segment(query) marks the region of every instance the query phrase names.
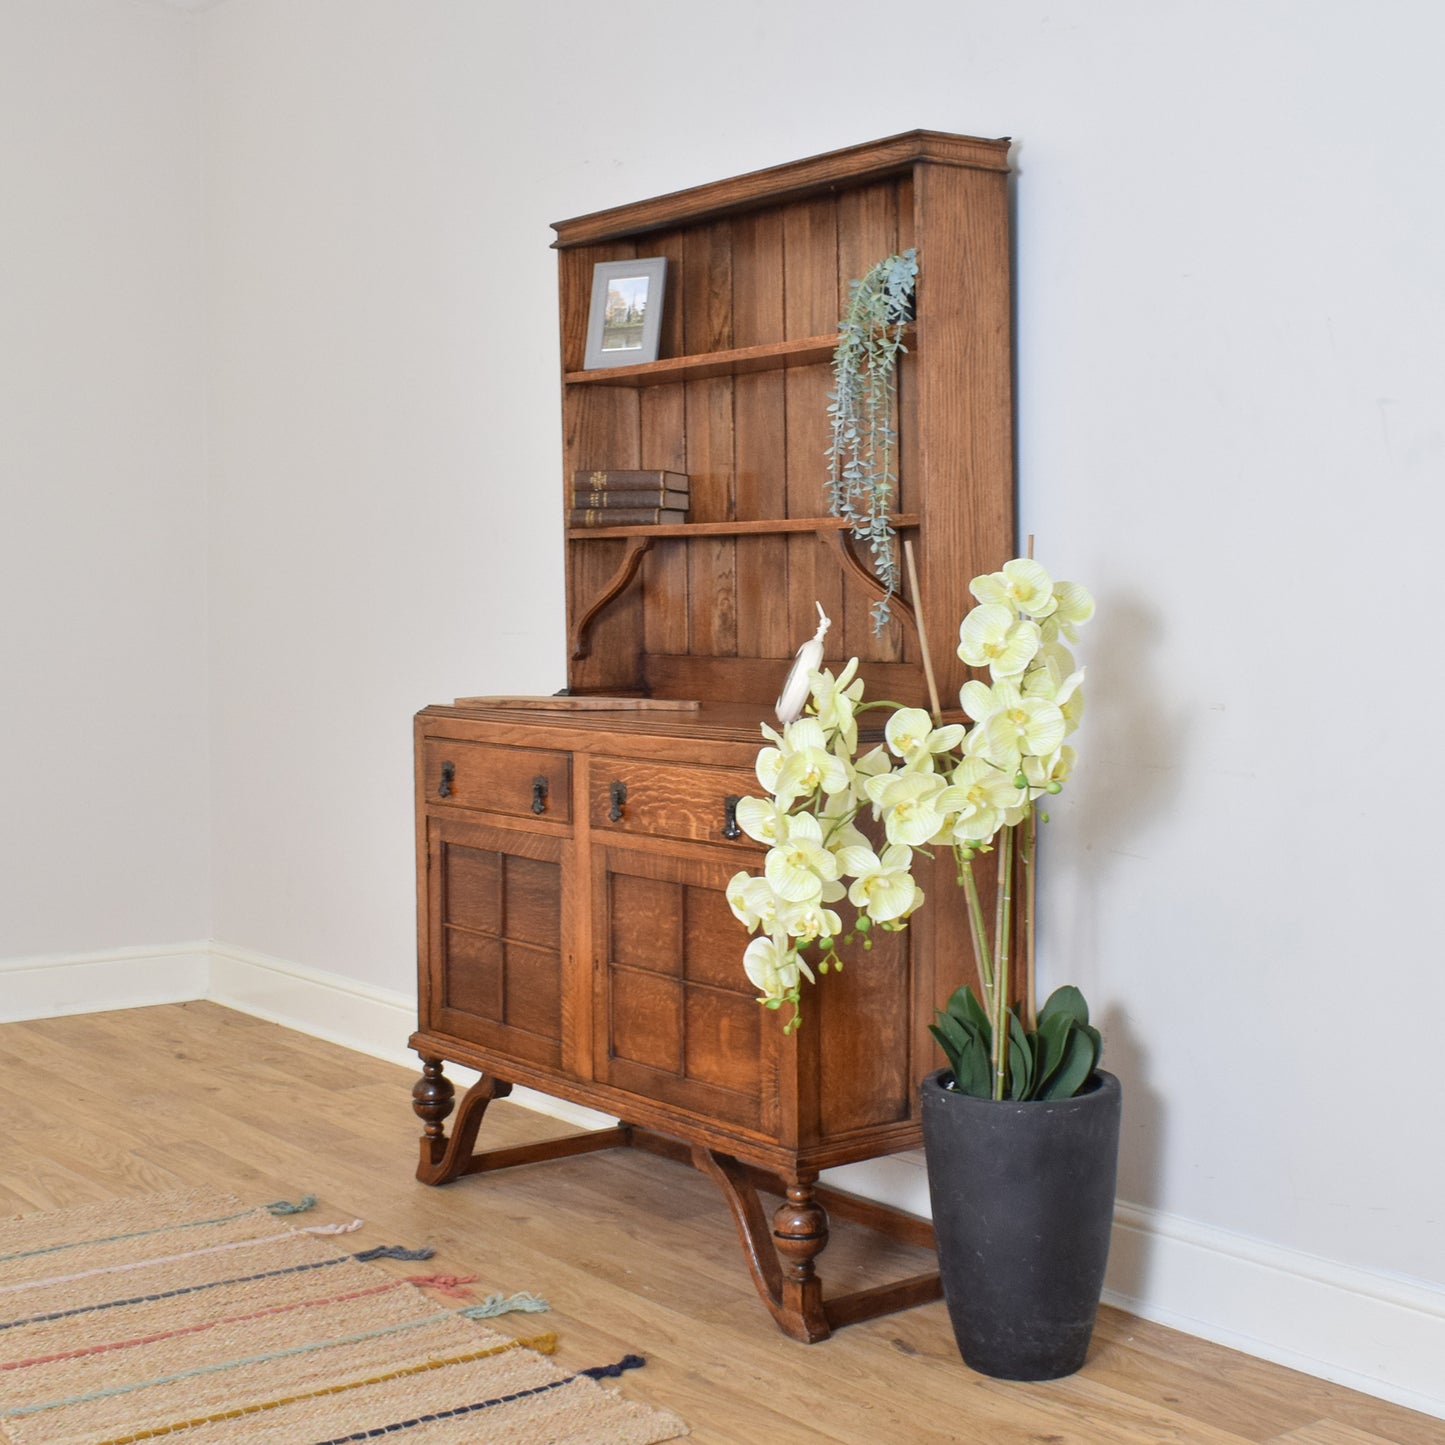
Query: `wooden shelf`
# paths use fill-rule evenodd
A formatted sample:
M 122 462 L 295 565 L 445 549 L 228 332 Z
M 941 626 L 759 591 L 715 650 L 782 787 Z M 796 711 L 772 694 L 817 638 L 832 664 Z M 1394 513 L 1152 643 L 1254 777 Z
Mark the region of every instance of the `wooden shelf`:
M 636 365 L 564 373 L 565 384 L 637 387 L 672 384 L 677 382 L 812 365 L 831 360 L 839 339 L 835 334 L 662 359 Z
M 661 538 L 717 536 L 761 536 L 850 530 L 852 525 L 847 519 L 829 516 L 812 518 L 791 518 L 745 521 L 730 521 L 576 528 L 567 529 L 567 540 L 611 539 L 644 537 Z M 918 514 L 896 514 L 891 521 L 895 530 L 919 527 Z

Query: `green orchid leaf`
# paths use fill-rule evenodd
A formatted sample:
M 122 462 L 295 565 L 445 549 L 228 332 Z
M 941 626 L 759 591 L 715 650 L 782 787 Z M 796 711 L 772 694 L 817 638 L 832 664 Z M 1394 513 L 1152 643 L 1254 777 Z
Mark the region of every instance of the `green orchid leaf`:
M 1046 1099 L 1072 1099 L 1093 1072 L 1094 1051 L 1093 1044 L 1084 1031 L 1076 1028 L 1070 1032 L 1068 1048 L 1062 1066 L 1039 1097 Z
M 1065 1012 L 1056 1012 L 1047 1019 L 1041 1019 L 1037 1037 L 1036 1051 L 1038 1055 L 1037 1074 L 1035 1089 L 1036 1097 L 1043 1096 L 1044 1091 L 1057 1073 L 1066 1056 L 1070 1034 L 1078 1027 L 1075 1020 Z
M 958 1073 L 959 1059 L 951 1041 L 937 1025 L 929 1024 L 929 1031 L 935 1039 L 943 1053 L 948 1067 L 956 1074 Z
M 992 1085 L 992 1067 L 989 1049 L 980 1040 L 976 1040 L 966 1051 L 960 1060 L 960 1067 L 955 1070 L 955 1079 L 958 1090 L 972 1097 L 986 1099 L 991 1097 Z
M 1035 1057 L 1032 1036 L 1026 1033 L 1017 1013 L 1011 1013 L 1009 1024 L 1009 1098 L 1025 1100 L 1030 1099 L 1035 1070 Z
M 935 1024 L 929 1026 L 931 1032 L 942 1048 L 950 1066 L 956 1075 L 960 1073 L 962 1056 L 979 1042 L 978 1031 L 969 1023 L 962 1021 L 937 1010 Z
M 1075 986 L 1065 985 L 1054 991 L 1041 1009 L 1038 1018 L 1040 1026 L 1048 1019 L 1060 1012 L 1065 1013 L 1081 1026 L 1087 1025 L 1089 1021 L 1089 1013 L 1087 1003 L 1081 991 Z
M 964 985 L 955 991 L 948 1001 L 945 1011 L 956 1018 L 966 1019 L 972 1023 L 983 1033 L 991 1039 L 991 1025 L 986 1012 L 982 1004 L 968 985 Z

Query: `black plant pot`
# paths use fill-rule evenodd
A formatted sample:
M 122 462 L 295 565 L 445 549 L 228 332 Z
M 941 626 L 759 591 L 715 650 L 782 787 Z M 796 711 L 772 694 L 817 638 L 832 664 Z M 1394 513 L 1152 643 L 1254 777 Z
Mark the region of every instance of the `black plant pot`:
M 944 1069 L 928 1076 L 922 1084 L 922 1119 L 926 1159 L 943 1286 L 952 1325 L 965 1364 L 984 1374 L 1001 1379 L 1044 1380 L 1072 1374 L 1084 1364 L 1103 1285 L 1113 1215 L 1122 1093 L 1116 1076 L 1098 1071 L 1082 1093 L 1068 1100 L 1020 1102 L 980 1100 L 944 1088 Z

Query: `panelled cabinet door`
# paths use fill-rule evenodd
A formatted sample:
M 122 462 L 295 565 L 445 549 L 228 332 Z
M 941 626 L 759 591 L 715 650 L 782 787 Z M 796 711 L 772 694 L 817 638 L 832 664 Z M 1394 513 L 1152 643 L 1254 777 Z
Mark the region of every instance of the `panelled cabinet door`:
M 557 1068 L 563 1061 L 563 995 L 569 969 L 563 933 L 571 844 L 566 837 L 443 818 L 428 820 L 428 941 L 422 1010 L 426 1026 L 517 1059 Z
M 778 1029 L 770 1016 L 766 1020 L 741 966 L 748 935 L 727 906 L 725 888 L 738 864 L 702 854 L 662 854 L 594 844 L 595 1066 L 598 1081 L 685 1109 L 703 1117 L 771 1136 L 778 1130 Z

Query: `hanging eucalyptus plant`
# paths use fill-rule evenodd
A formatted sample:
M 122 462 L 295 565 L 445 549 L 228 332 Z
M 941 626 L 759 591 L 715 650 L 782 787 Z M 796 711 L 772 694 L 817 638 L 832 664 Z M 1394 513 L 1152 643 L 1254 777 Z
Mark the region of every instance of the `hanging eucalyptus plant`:
M 892 520 L 896 434 L 893 423 L 897 357 L 903 351 L 902 328 L 911 316 L 918 267 L 914 248 L 878 261 L 863 277 L 852 281 L 833 360 L 835 383 L 828 409 L 832 425 L 828 495 L 831 514 L 848 520 L 856 537 L 867 541 L 874 573 L 885 592 L 873 608 L 873 630 L 877 636 L 889 622 L 891 597 L 899 591 L 900 577 Z

